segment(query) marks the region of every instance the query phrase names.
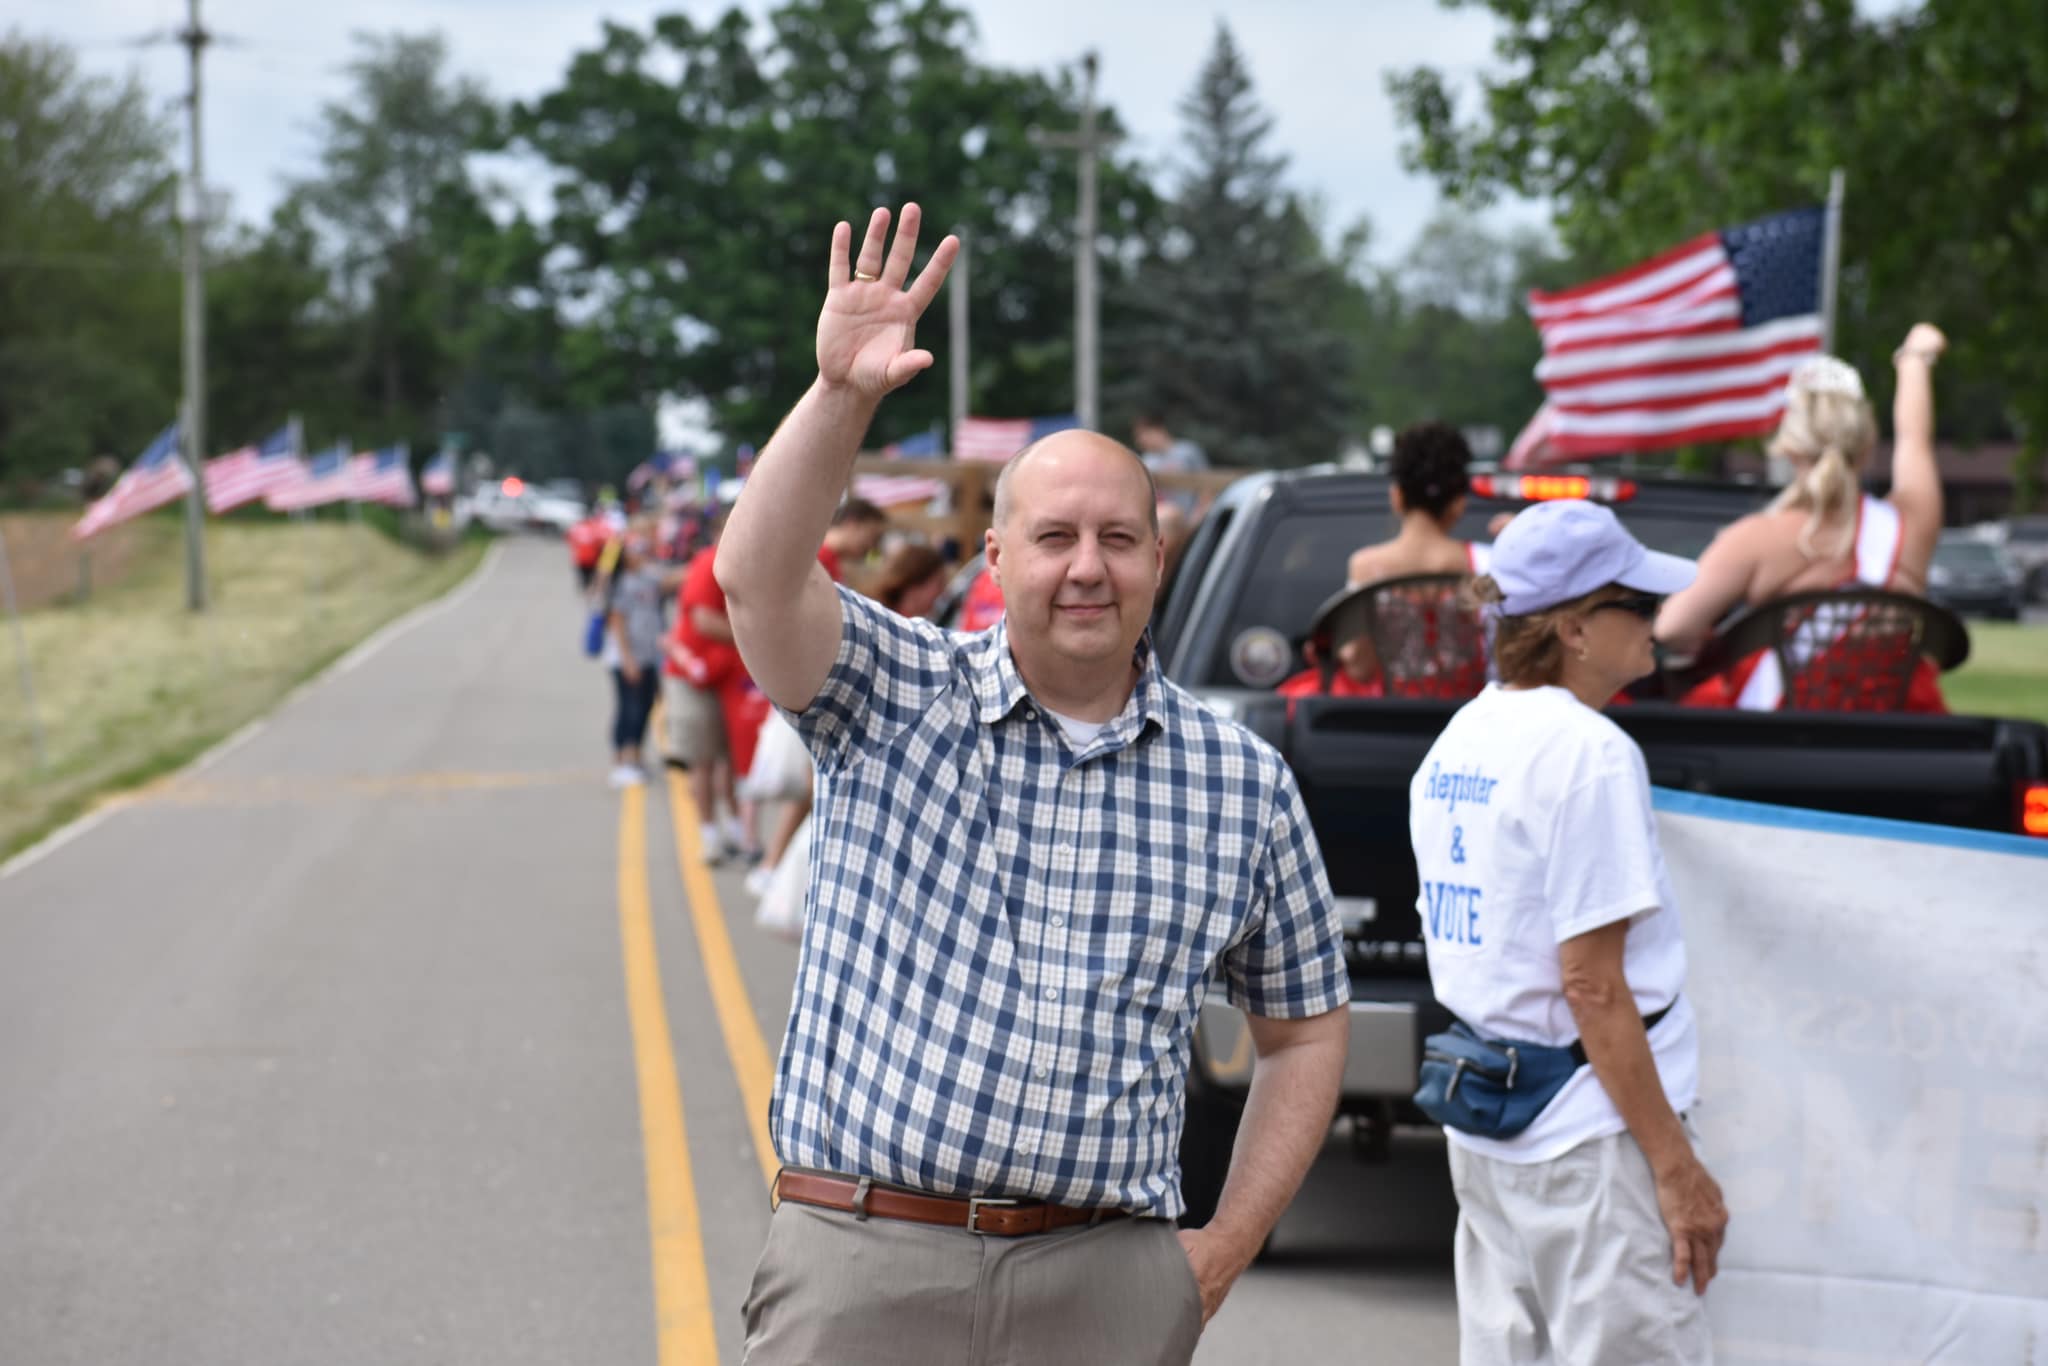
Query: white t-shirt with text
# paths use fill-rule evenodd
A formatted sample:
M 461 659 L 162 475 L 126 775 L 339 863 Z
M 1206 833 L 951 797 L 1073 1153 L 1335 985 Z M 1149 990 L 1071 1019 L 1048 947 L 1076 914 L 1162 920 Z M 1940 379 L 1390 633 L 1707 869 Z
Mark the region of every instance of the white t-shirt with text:
M 1669 1101 L 1681 1114 L 1695 1103 L 1698 1083 L 1697 1033 L 1690 1005 L 1682 996 L 1687 961 L 1679 919 L 1657 839 L 1646 767 L 1640 749 L 1617 725 L 1561 688 L 1507 689 L 1495 684 L 1461 708 L 1435 742 L 1410 785 L 1411 834 L 1420 880 L 1418 904 L 1434 995 L 1460 1019 L 1484 1037 L 1568 1047 L 1580 1034 L 1562 989 L 1559 944 L 1618 920 L 1629 920 L 1623 967 L 1638 1010 L 1645 1017 L 1678 1003 L 1650 1033 L 1651 1052 Z M 1547 1161 L 1590 1139 L 1621 1132 L 1627 1127 L 1589 1065 L 1581 1068 L 1526 1130 L 1510 1139 L 1491 1139 L 1447 1129 L 1447 1140 L 1481 1154 L 1513 1162 Z

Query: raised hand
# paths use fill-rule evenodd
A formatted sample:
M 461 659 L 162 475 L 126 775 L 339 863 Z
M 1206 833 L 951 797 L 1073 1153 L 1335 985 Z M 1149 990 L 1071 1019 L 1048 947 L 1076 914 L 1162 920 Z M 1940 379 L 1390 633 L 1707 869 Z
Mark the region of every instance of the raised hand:
M 1947 345 L 1947 339 L 1941 330 L 1932 323 L 1922 321 L 1913 325 L 1904 341 L 1895 354 L 1895 359 L 1902 356 L 1915 356 L 1931 364 L 1941 356 Z
M 849 388 L 863 396 L 877 400 L 933 363 L 932 353 L 915 347 L 915 325 L 935 296 L 959 250 L 958 239 L 949 235 L 938 245 L 922 272 L 906 287 L 914 257 L 921 214 L 916 203 L 904 205 L 894 242 L 883 256 L 891 216 L 886 207 L 873 210 L 858 256 L 849 267 L 850 225 L 842 221 L 835 226 L 831 246 L 828 291 L 818 325 L 817 354 L 821 383 Z

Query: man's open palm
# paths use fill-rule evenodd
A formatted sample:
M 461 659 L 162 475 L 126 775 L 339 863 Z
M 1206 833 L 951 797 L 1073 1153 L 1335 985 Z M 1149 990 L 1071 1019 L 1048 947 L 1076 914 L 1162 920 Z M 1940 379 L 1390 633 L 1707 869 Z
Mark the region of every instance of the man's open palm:
M 828 292 L 818 326 L 817 351 L 820 379 L 829 384 L 849 386 L 865 396 L 878 399 L 933 363 L 931 352 L 915 348 L 915 325 L 937 293 L 958 251 L 959 241 L 950 235 L 941 242 L 921 273 L 906 287 L 914 259 L 921 213 L 916 203 L 905 204 L 895 240 L 884 257 L 891 214 L 885 207 L 873 210 L 858 256 L 850 263 L 851 228 L 847 222 L 836 224 L 832 238 Z

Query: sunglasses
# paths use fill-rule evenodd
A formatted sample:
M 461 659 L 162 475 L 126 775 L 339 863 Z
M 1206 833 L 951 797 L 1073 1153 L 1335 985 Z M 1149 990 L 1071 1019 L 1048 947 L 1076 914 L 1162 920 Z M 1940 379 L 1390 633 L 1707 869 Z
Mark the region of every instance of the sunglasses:
M 1645 621 L 1653 621 L 1660 609 L 1664 599 L 1657 595 L 1643 593 L 1601 602 L 1593 605 L 1591 611 L 1610 609 L 1624 611 Z

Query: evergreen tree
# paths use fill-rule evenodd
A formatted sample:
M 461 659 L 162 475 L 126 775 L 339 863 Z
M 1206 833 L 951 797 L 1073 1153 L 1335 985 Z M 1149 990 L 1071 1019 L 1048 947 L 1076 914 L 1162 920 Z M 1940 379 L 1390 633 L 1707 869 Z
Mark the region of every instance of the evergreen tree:
M 1148 409 L 1161 415 L 1176 433 L 1203 444 L 1213 464 L 1265 467 L 1298 465 L 1336 458 L 1347 431 L 1350 354 L 1335 311 L 1348 286 L 1342 266 L 1329 258 L 1303 205 L 1283 184 L 1286 158 L 1267 149 L 1273 121 L 1258 103 L 1243 56 L 1226 25 L 1219 24 L 1215 45 L 1193 89 L 1182 103 L 1189 159 L 1168 216 L 1172 228 L 1137 273 L 1133 287 L 1115 300 L 1108 343 L 1111 409 L 1126 417 Z

